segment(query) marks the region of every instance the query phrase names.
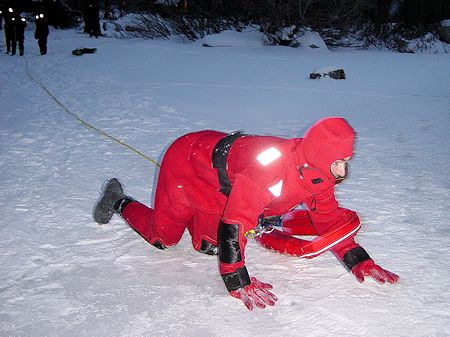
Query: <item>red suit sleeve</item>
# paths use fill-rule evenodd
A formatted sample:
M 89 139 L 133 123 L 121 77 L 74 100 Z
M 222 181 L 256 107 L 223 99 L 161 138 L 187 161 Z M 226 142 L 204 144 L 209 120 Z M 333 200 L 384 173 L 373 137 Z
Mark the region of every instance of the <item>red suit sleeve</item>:
M 324 192 L 315 196 L 312 202 L 310 203 L 308 212 L 311 218 L 312 224 L 320 236 L 334 228 L 341 226 L 349 222 L 357 214 L 353 211 L 339 207 L 334 195 L 334 188 L 330 188 Z M 331 250 L 341 261 L 345 253 L 349 250 L 360 246 L 355 242 L 354 237 L 346 239 L 332 248 Z
M 269 199 L 267 192 L 262 190 L 247 176 L 240 174 L 236 174 L 232 189 L 227 201 L 222 218 L 225 223 L 238 224 L 242 225 L 245 232 L 255 227 L 258 221 L 259 216 L 263 213 L 265 205 L 268 203 Z
M 250 280 L 245 265 L 245 250 L 246 240 L 245 233 L 256 226 L 259 216 L 263 213 L 265 202 L 265 194 L 254 184 L 252 180 L 244 175 L 237 174 L 223 214 L 221 223 L 219 224 L 218 235 L 219 263 L 219 270 L 229 291 L 238 289 L 249 284 Z

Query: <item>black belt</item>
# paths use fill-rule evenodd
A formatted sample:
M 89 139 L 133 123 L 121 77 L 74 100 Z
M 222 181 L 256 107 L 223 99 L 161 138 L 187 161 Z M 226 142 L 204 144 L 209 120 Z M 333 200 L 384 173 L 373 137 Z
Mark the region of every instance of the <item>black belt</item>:
M 227 167 L 227 157 L 231 148 L 231 145 L 239 138 L 245 135 L 240 132 L 235 132 L 228 135 L 221 139 L 216 145 L 213 151 L 212 156 L 212 161 L 213 167 L 217 169 L 219 183 L 220 185 L 220 192 L 227 196 L 230 194 L 232 186 L 226 171 Z

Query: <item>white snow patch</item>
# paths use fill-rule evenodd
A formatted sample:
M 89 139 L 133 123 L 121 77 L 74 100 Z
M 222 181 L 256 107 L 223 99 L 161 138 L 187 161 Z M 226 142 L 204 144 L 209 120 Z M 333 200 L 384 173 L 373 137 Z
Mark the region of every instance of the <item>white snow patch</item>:
M 258 29 L 252 28 L 245 28 L 242 32 L 238 32 L 233 30 L 226 30 L 219 33 L 215 34 L 208 35 L 203 38 L 196 41 L 195 44 L 198 44 L 202 46 L 221 47 L 262 47 L 263 45 L 264 35 Z

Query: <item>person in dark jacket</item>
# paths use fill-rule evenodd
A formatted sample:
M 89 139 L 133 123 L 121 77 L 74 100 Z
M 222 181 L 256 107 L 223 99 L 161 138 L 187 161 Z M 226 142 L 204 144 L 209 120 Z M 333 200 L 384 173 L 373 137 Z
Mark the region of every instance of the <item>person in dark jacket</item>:
M 11 7 L 4 11 L 3 16 L 5 20 L 4 29 L 5 38 L 7 49 L 7 53 L 13 55 L 16 53 L 16 47 L 15 28 L 14 11 Z
M 48 22 L 46 17 L 42 13 L 38 15 L 36 15 L 36 28 L 34 36 L 37 41 L 38 39 L 38 43 L 40 50 L 41 55 L 46 55 L 47 51 L 47 40 L 49 33 Z
M 98 8 L 94 2 L 88 4 L 86 9 L 85 12 L 85 32 L 89 33 L 90 37 L 95 36 L 97 39 L 100 35 L 101 37 L 100 24 Z
M 22 17 L 18 15 L 14 18 L 16 22 L 15 24 L 15 28 L 16 42 L 18 43 L 19 49 L 19 55 L 22 56 L 24 55 L 24 41 L 25 37 L 26 19 Z
M 100 224 L 107 224 L 114 214 L 118 214 L 149 243 L 160 250 L 176 245 L 187 228 L 191 235 L 194 250 L 211 255 L 218 254 L 219 272 L 230 295 L 242 301 L 249 310 L 275 305 L 277 298 L 271 291 L 272 286 L 248 275 L 245 260 L 246 239 L 258 238 L 257 242 L 263 246 L 280 252 L 307 258 L 316 256 L 326 251 L 332 251 L 360 283 L 368 276 L 380 283 L 397 283 L 399 276 L 380 267 L 353 238 L 361 225 L 356 212 L 340 207 L 334 195 L 334 187 L 347 176 L 347 164 L 352 157 L 355 132 L 344 118 L 334 117 L 321 120 L 309 128 L 303 138 L 284 139 L 280 137 L 248 135 L 237 133 L 228 134 L 210 130 L 196 132 L 185 135 L 174 141 L 165 154 L 160 168 L 153 209 L 125 195 L 119 180 L 113 178 L 106 183 L 101 196 L 93 210 L 93 219 Z M 305 245 L 303 240 L 297 240 L 288 233 L 297 234 L 306 219 L 310 228 L 320 237 Z M 264 221 L 282 215 L 282 232 L 277 230 L 269 231 Z M 302 204 L 307 210 L 292 213 L 293 209 Z M 293 217 L 289 227 L 284 228 L 288 220 L 285 215 Z

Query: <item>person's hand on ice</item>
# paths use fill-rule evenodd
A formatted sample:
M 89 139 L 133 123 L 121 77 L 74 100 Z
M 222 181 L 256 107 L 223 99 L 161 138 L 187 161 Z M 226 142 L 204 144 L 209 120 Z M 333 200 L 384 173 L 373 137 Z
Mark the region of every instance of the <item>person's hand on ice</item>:
M 364 283 L 365 276 L 371 277 L 377 282 L 381 284 L 387 282 L 392 284 L 398 282 L 399 276 L 389 271 L 382 268 L 376 264 L 374 262 L 372 259 L 369 259 L 356 264 L 351 270 L 352 273 L 360 283 Z
M 242 300 L 245 305 L 250 311 L 253 310 L 254 306 L 255 305 L 261 309 L 267 307 L 265 305 L 274 306 L 276 301 L 277 301 L 277 297 L 268 290 L 273 288 L 270 284 L 264 283 L 258 280 L 254 277 L 251 277 L 251 283 L 244 287 L 236 290 L 230 291 L 231 296 Z

